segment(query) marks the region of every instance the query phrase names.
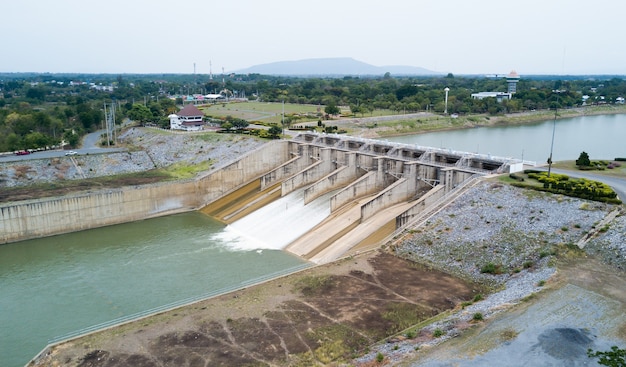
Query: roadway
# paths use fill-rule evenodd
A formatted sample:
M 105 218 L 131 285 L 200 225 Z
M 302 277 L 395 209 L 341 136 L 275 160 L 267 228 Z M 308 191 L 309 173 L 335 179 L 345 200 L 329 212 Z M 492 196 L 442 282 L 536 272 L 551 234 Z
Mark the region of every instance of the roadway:
M 78 155 L 98 154 L 124 151 L 127 149 L 121 148 L 117 148 L 103 147 L 99 145 L 101 135 L 106 131 L 102 130 L 85 135 L 80 148 L 72 150 L 78 153 L 74 157 Z M 58 149 L 54 150 L 36 151 L 30 154 L 24 155 L 18 155 L 12 154 L 4 155 L 0 155 L 0 163 L 5 162 L 25 161 L 35 159 L 47 159 L 51 158 L 64 157 L 69 150 Z

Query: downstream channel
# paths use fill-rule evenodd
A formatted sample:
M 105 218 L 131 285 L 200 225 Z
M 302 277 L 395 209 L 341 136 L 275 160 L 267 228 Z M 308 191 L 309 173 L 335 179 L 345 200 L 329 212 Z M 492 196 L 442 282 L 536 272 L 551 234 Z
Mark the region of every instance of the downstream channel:
M 251 227 L 240 229 L 236 236 L 221 223 L 201 213 L 193 212 L 34 240 L 26 241 L 0 246 L 0 326 L 0 364 L 4 367 L 22 367 L 48 344 L 49 340 L 103 323 L 111 323 L 151 312 L 167 306 L 187 303 L 193 300 L 227 292 L 256 281 L 290 272 L 310 265 L 301 259 L 284 251 L 270 248 L 260 249 L 251 229 L 262 226 L 263 222 L 250 222 Z

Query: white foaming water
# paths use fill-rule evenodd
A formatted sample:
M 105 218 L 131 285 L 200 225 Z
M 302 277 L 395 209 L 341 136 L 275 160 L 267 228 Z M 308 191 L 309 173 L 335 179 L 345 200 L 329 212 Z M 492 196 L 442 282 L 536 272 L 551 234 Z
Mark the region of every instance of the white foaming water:
M 324 220 L 330 213 L 330 204 L 329 199 L 334 192 L 328 193 L 308 204 L 304 205 L 303 193 L 305 189 L 299 189 L 261 208 L 229 225 L 220 233 L 216 234 L 219 240 L 233 250 L 276 249 L 282 249 Z

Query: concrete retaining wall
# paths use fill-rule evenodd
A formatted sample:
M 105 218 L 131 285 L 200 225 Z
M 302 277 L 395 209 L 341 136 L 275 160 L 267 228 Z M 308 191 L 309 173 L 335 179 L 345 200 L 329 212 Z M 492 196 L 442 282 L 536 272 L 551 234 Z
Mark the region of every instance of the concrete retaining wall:
M 285 141 L 278 141 L 267 144 L 243 157 L 239 160 L 221 169 L 207 174 L 195 180 L 149 185 L 73 195 L 39 200 L 25 201 L 0 205 L 0 243 L 7 243 L 123 223 L 198 209 L 232 191 L 244 184 L 275 168 L 289 158 L 289 143 Z
M 316 182 L 305 189 L 304 194 L 304 203 L 305 205 L 322 195 L 328 192 L 348 185 L 359 177 L 365 172 L 355 166 L 355 154 L 350 154 L 348 157 L 348 163 L 346 166 L 342 166 Z
M 21 202 L 11 205 L 0 206 L 0 243 L 5 243 L 94 228 L 191 210 L 199 206 L 195 182 L 185 182 L 168 185 L 159 185 L 139 187 L 134 189 L 123 189 L 53 198 L 34 201 Z
M 352 201 L 358 198 L 375 193 L 377 190 L 376 180 L 377 172 L 369 172 L 332 197 L 331 200 L 331 212 Z
M 445 195 L 446 191 L 444 186 L 440 185 L 433 188 L 422 196 L 418 200 L 415 205 L 397 217 L 396 218 L 396 228 L 401 228 L 413 220 L 420 215 L 434 203 L 440 199 Z
M 411 196 L 415 194 L 411 191 L 407 191 L 410 184 L 410 180 L 403 178 L 400 179 L 381 192 L 374 198 L 363 205 L 361 209 L 361 222 L 365 221 L 385 209 L 398 203 L 406 201 Z

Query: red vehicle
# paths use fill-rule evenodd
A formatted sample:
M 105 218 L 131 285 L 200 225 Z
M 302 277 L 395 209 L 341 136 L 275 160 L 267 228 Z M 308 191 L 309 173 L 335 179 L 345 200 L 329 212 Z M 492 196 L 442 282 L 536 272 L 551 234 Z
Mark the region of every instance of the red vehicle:
M 14 153 L 17 155 L 26 155 L 30 154 L 30 152 L 26 150 L 22 150 L 24 151 L 18 151 Z

